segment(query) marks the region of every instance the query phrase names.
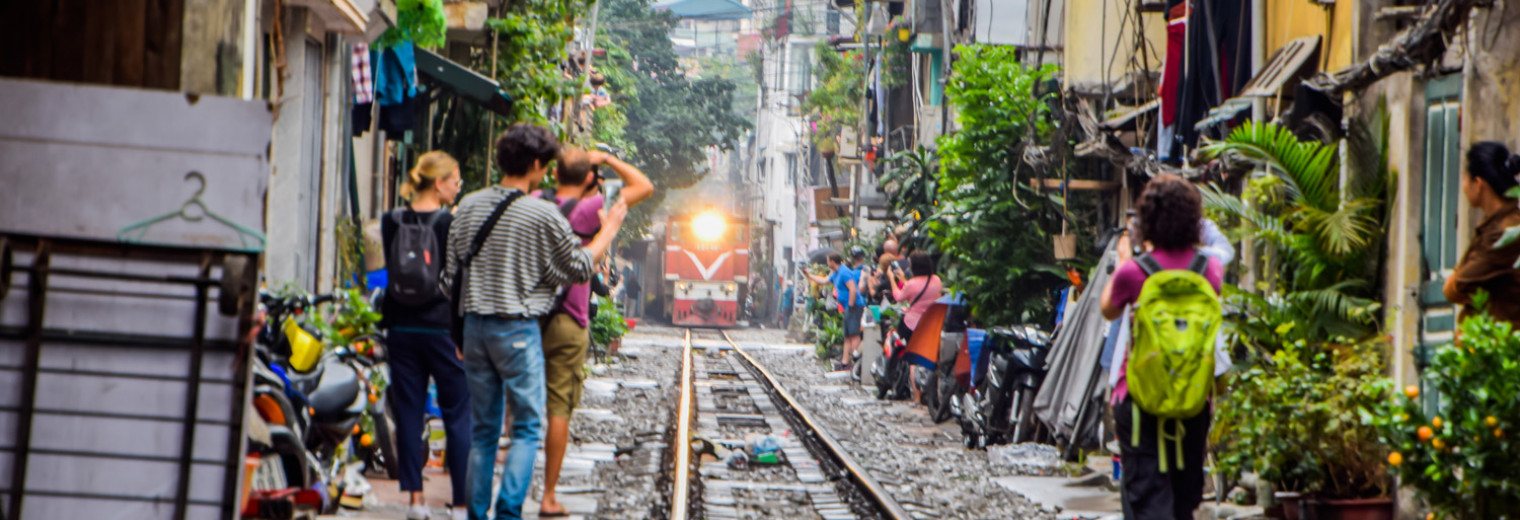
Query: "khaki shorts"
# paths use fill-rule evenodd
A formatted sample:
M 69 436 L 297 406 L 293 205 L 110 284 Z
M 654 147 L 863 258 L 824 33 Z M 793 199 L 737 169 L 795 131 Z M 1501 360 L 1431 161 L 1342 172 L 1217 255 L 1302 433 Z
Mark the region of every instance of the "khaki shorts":
M 545 367 L 545 379 L 547 392 L 545 407 L 548 416 L 569 419 L 580 401 L 585 377 L 584 361 L 590 340 L 589 331 L 577 323 L 569 314 L 555 313 L 544 327 L 542 339 Z

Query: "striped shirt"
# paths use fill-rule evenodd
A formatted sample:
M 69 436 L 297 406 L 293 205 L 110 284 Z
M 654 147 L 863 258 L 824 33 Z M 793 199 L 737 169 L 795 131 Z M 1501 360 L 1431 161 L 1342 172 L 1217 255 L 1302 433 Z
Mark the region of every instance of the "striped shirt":
M 462 308 L 464 313 L 522 318 L 535 318 L 548 314 L 559 286 L 588 282 L 594 272 L 592 257 L 555 206 L 542 199 L 524 196 L 513 203 L 504 213 L 468 269 Z M 443 280 L 451 284 L 462 257 L 467 254 L 476 234 L 499 203 L 509 194 L 518 190 L 492 186 L 466 195 L 461 201 L 448 236 L 447 255 Z

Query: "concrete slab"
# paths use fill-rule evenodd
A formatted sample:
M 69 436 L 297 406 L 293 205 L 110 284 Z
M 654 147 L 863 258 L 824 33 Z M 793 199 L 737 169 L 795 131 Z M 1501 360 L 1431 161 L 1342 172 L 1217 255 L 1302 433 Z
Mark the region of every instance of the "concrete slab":
M 1062 518 L 1100 519 L 1123 513 L 1118 492 L 1112 492 L 1096 487 L 1075 487 L 1070 485 L 1077 479 L 1061 477 L 998 477 L 992 479 L 993 482 L 1048 509 L 1060 508 Z

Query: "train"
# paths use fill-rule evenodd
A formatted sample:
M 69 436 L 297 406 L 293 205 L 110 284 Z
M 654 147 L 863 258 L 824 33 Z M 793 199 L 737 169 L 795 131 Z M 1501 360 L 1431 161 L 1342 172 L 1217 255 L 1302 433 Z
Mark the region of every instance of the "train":
M 664 254 L 655 256 L 660 262 L 661 280 L 657 286 L 661 317 L 675 326 L 723 328 L 747 326 L 743 313 L 748 291 L 750 228 L 746 218 L 718 209 L 705 209 L 679 213 L 668 217 L 663 234 Z

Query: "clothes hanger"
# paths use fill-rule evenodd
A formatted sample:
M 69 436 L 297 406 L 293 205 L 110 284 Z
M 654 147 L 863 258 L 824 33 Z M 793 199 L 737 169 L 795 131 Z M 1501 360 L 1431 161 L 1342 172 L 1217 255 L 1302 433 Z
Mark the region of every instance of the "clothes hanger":
M 193 196 L 182 205 L 179 209 L 126 226 L 117 233 L 119 242 L 149 244 L 144 238 L 149 228 L 161 222 L 176 218 L 189 222 L 198 222 L 208 217 L 236 231 L 243 250 L 250 252 L 261 252 L 267 243 L 265 236 L 257 231 L 250 229 L 212 211 L 204 205 L 201 199 L 207 184 L 203 174 L 197 171 L 190 171 L 185 176 L 186 181 L 195 180 L 201 184 Z M 250 239 L 257 241 L 254 247 L 249 246 Z M 198 212 L 189 211 L 193 208 L 198 208 Z

